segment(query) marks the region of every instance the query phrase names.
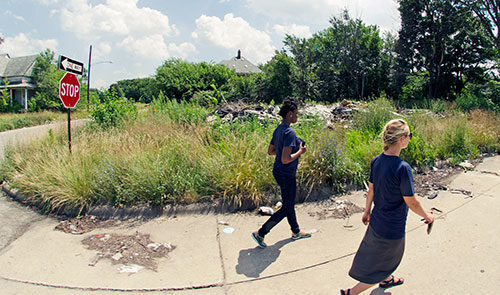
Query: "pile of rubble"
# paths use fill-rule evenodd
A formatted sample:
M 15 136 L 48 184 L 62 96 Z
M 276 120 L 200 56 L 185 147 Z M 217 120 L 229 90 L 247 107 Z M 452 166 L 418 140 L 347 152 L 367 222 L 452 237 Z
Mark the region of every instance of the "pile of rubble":
M 123 264 L 124 266 L 120 268 L 120 272 L 135 272 L 143 268 L 147 268 L 156 271 L 158 266 L 156 259 L 164 257 L 170 252 L 174 250 L 176 246 L 166 243 L 158 243 L 151 241 L 149 234 L 143 234 L 136 231 L 135 235 L 103 234 L 90 235 L 81 242 L 91 250 L 97 250 L 98 253 L 88 266 L 93 266 L 101 259 L 106 258 L 111 260 L 113 264 Z
M 241 101 L 231 102 L 218 107 L 207 119 L 208 123 L 215 121 L 217 117 L 221 119 L 223 123 L 231 122 L 237 119 L 242 120 L 255 117 L 259 119 L 259 121 L 270 121 L 268 120 L 279 121 L 282 119 L 279 115 L 280 106 L 272 106 L 264 107 L 259 105 L 255 106 L 250 106 Z M 299 108 L 299 115 L 306 117 L 318 116 L 329 124 L 336 122 L 350 120 L 354 110 L 358 109 L 359 103 L 346 100 L 343 100 L 340 104 L 331 106 L 319 105 L 304 105 Z

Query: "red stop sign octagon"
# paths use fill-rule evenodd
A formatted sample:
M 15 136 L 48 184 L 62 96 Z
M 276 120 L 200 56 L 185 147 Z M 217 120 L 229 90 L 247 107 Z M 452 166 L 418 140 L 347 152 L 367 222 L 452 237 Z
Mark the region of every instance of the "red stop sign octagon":
M 66 73 L 60 81 L 59 88 L 59 97 L 66 108 L 74 108 L 79 100 L 80 96 L 80 84 L 75 74 L 70 73 Z

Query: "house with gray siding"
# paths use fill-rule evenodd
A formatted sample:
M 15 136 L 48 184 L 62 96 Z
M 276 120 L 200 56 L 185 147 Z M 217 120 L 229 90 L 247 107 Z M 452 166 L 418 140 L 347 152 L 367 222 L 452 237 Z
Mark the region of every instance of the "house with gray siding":
M 0 88 L 6 87 L 10 92 L 10 104 L 17 103 L 24 107 L 26 111 L 28 108 L 28 100 L 34 95 L 35 85 L 32 76 L 32 72 L 37 56 L 37 55 L 24 56 L 11 58 L 8 54 L 0 54 Z

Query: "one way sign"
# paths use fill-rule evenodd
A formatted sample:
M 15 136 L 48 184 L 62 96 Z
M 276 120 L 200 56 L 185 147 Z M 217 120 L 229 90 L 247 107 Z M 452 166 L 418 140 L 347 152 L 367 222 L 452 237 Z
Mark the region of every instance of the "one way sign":
M 82 62 L 76 61 L 64 56 L 60 55 L 58 66 L 59 69 L 68 72 L 75 74 L 82 75 L 83 73 L 84 64 Z

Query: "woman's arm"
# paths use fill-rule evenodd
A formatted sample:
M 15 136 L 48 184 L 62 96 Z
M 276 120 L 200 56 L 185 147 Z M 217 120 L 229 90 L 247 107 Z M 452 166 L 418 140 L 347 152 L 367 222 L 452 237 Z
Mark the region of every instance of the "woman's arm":
M 362 218 L 362 222 L 366 225 L 368 225 L 370 219 L 371 209 L 371 205 L 372 207 L 374 193 L 373 190 L 373 183 L 369 182 L 369 186 L 366 199 L 366 203 L 364 212 Z
M 435 220 L 434 219 L 433 215 L 426 212 L 425 211 L 421 205 L 420 201 L 414 196 L 408 197 L 405 196 L 404 199 L 405 202 L 412 211 L 425 219 L 426 223 L 431 223 Z
M 299 150 L 296 153 L 292 154 L 291 155 L 292 149 L 292 147 L 291 146 L 287 147 L 284 147 L 282 152 L 281 161 L 283 164 L 287 164 L 292 162 L 298 158 L 304 153 L 306 152 L 306 147 L 304 147 L 302 142 L 300 142 Z
M 270 144 L 268 148 L 268 154 L 271 155 L 276 155 L 276 153 L 275 146 L 272 144 Z

